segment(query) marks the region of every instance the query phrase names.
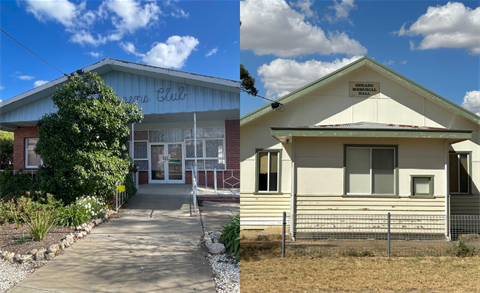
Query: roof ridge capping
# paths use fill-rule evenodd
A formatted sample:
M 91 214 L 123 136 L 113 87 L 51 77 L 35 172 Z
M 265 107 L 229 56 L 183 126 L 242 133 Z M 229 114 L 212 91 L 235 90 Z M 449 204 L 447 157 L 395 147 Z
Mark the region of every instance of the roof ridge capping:
M 365 55 L 341 68 L 314 81 L 275 100 L 275 102 L 287 103 L 303 95 L 307 92 L 317 88 L 363 65 L 368 66 L 374 70 L 386 76 L 417 93 L 454 112 L 475 123 L 480 125 L 480 117 L 474 113 L 431 91 L 398 73 L 384 65 Z M 270 109 L 270 103 L 263 106 L 248 113 L 241 117 L 241 125 L 249 122 L 271 111 Z

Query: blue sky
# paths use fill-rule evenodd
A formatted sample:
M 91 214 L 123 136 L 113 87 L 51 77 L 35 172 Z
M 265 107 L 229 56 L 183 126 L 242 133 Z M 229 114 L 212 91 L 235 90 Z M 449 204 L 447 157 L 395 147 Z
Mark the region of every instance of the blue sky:
M 69 1 L 2 1 L 0 2 L 1 18 L 1 28 L 37 54 L 67 74 L 94 63 L 108 56 L 113 58 L 235 80 L 239 80 L 239 3 L 235 1 Z M 0 33 L 0 54 L 1 62 L 0 73 L 0 100 L 5 100 L 53 79 L 60 78 L 62 74 L 39 59 L 4 34 Z
M 327 1 L 248 1 L 241 1 L 241 61 L 256 80 L 256 85 L 260 95 L 270 98 L 277 98 L 341 67 L 365 55 L 370 57 L 436 93 L 480 115 L 480 28 L 480 10 L 478 1 L 451 2 L 441 1 L 357 1 L 349 0 Z M 265 100 L 242 93 L 241 116 L 265 104 Z

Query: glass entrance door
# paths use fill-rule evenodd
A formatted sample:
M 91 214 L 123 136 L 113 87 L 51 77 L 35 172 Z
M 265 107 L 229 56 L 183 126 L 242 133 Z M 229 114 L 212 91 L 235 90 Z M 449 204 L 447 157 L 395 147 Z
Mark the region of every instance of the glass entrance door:
M 151 153 L 150 158 L 150 170 L 149 183 L 165 183 L 166 181 L 165 174 L 166 176 L 165 169 L 165 145 L 151 145 L 150 150 Z
M 150 163 L 149 178 L 149 183 L 184 183 L 184 173 L 183 150 L 183 145 L 180 143 L 166 143 L 164 144 L 151 144 L 149 150 Z

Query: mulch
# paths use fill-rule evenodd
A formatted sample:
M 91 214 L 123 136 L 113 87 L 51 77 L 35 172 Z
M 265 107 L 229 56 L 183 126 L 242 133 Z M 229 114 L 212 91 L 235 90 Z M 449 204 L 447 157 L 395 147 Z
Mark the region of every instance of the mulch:
M 26 254 L 33 249 L 38 249 L 42 248 L 47 249 L 53 244 L 58 244 L 67 234 L 74 232 L 74 227 L 52 227 L 49 232 L 45 236 L 42 242 L 32 241 L 30 234 L 30 228 L 27 224 L 21 223 L 18 230 L 16 229 L 15 224 L 8 224 L 0 225 L 0 251 L 7 251 L 17 253 L 22 255 Z M 22 243 L 23 236 L 25 236 L 28 240 Z

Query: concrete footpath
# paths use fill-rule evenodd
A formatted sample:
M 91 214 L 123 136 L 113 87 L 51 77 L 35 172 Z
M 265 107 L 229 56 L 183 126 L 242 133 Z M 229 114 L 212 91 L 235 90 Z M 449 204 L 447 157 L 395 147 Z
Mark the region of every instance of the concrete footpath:
M 191 185 L 143 185 L 117 218 L 113 218 L 94 229 L 92 233 L 66 250 L 9 291 L 13 293 L 28 292 L 214 292 L 211 268 L 204 256 L 205 252 L 198 244 L 202 235 L 202 225 L 199 217 L 190 217 Z M 219 229 L 228 221 L 230 212 L 229 203 L 212 203 L 204 202 L 203 217 L 206 230 Z M 239 204 L 233 204 L 233 208 L 237 207 L 237 213 Z

